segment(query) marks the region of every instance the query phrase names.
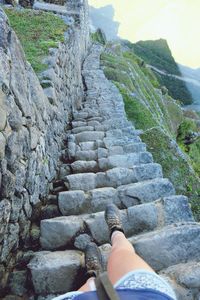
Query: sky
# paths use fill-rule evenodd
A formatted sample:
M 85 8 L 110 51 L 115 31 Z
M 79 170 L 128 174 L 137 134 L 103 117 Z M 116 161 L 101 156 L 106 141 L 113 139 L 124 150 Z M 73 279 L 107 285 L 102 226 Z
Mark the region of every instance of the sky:
M 161 38 L 167 39 L 169 46 L 176 61 L 181 64 L 195 68 L 200 68 L 200 0 L 89 0 L 89 4 L 97 8 L 110 4 L 112 4 L 115 10 L 115 15 L 114 19 L 120 23 L 119 36 L 134 42 L 141 40 L 153 40 Z

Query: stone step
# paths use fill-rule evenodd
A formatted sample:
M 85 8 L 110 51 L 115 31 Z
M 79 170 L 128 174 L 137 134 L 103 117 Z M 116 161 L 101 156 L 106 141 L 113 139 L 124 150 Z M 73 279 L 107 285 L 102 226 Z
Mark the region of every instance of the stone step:
M 200 223 L 187 223 L 189 224 L 180 223 L 178 224 L 172 225 L 150 233 L 142 234 L 141 236 L 133 237 L 130 240 L 134 246 L 138 254 L 142 257 L 157 271 L 167 268 L 174 265 L 191 261 L 200 261 L 200 253 L 199 249 L 200 241 Z
M 132 170 L 128 169 L 120 168 L 115 168 L 108 171 L 104 173 L 97 173 L 97 186 L 94 190 L 86 191 L 86 193 L 82 192 L 84 191 L 76 190 L 66 191 L 59 194 L 59 207 L 63 215 L 77 214 L 86 213 L 89 211 L 94 212 L 104 210 L 106 203 L 110 202 L 117 203 L 121 206 L 123 206 L 120 200 L 119 192 L 115 189 L 113 187 L 121 186 L 123 184 L 134 182 L 162 177 L 162 170 L 159 164 L 148 164 L 134 167 Z
M 185 287 L 188 289 L 199 289 L 200 291 L 200 261 L 193 261 L 186 263 L 182 263 L 174 265 L 160 271 L 159 274 L 163 276 L 166 276 L 173 280 L 174 278 L 176 279 L 176 283 L 183 287 Z
M 93 172 L 95 173 L 99 171 L 98 163 L 96 161 L 92 160 L 88 161 L 79 160 L 75 161 L 75 162 L 71 164 L 71 168 L 74 174 L 75 173 L 82 173 Z M 68 175 L 67 173 L 66 176 Z
M 141 142 L 137 143 L 128 143 L 120 146 L 116 145 L 115 146 L 105 147 L 103 141 L 97 140 L 98 141 L 82 142 L 78 144 L 80 145 L 76 146 L 79 151 L 98 150 L 98 148 L 102 148 L 106 149 L 108 154 L 107 156 L 113 155 L 130 153 L 139 152 L 145 152 L 146 150 L 146 144 Z
M 97 160 L 98 158 L 98 151 L 96 150 L 83 150 L 79 151 L 76 151 L 75 156 L 75 160 L 81 160 L 86 161 Z
M 28 266 L 31 272 L 32 280 L 34 288 L 36 294 L 42 295 L 55 294 L 62 294 L 68 291 L 75 289 L 75 279 L 77 275 L 81 273 L 81 271 L 84 267 L 84 255 L 82 252 L 74 250 L 68 250 L 66 251 L 59 251 L 53 252 L 43 251 L 36 253 L 34 258 L 31 261 Z M 78 283 L 81 284 L 81 282 Z
M 160 275 L 173 289 L 175 293 L 176 297 L 177 300 L 199 300 L 200 294 L 197 289 L 189 289 L 181 285 L 180 285 L 176 282 L 176 278 L 171 279 L 168 275 L 160 274 Z
M 194 221 L 188 202 L 187 198 L 183 196 L 179 196 L 177 197 L 167 197 L 157 201 L 150 203 L 138 205 L 120 211 L 120 213 L 124 230 L 127 237 L 138 234 L 142 232 L 155 230 L 163 226 L 179 222 L 190 222 Z M 85 218 L 85 222 L 90 232 L 93 239 L 97 244 L 101 245 L 109 241 L 109 237 L 108 230 L 106 223 L 104 219 L 104 212 L 100 212 L 91 215 Z M 185 212 L 181 211 L 185 208 Z
M 200 243 L 200 224 L 196 223 L 179 224 L 181 223 L 167 226 L 161 229 L 135 237 L 129 239 L 135 248 L 137 253 L 141 256 L 157 271 L 163 270 L 172 266 L 184 263 L 188 263 L 189 269 L 186 269 L 186 274 L 181 277 L 182 271 L 179 276 L 187 285 L 188 283 L 187 278 L 193 282 L 192 284 L 196 285 L 194 277 L 189 277 L 191 268 L 192 261 L 198 276 L 199 269 L 196 264 L 200 259 L 199 245 Z M 61 251 L 51 252 L 43 251 L 38 253 L 36 257 L 32 259 L 28 266 L 31 272 L 34 287 L 37 294 L 62 294 L 70 291 L 74 289 L 74 283 L 79 275 L 79 284 L 81 285 L 80 279 L 84 266 L 83 255 L 81 252 L 73 250 L 68 250 L 66 251 Z M 100 247 L 103 258 L 103 261 L 107 259 L 110 249 L 110 245 L 106 244 Z M 181 300 L 186 298 L 178 298 Z
M 154 162 L 153 161 L 153 158 L 151 153 L 147 152 L 139 152 L 137 153 L 128 153 L 125 155 L 116 155 L 108 156 L 107 158 L 103 158 L 99 159 L 98 160 L 99 167 L 102 171 L 117 167 L 120 167 L 131 168 L 135 165 L 150 163 Z
M 88 125 L 89 124 L 85 121 L 72 121 L 72 128 L 84 127 Z
M 71 132 L 74 134 L 80 133 L 86 131 L 94 131 L 94 127 L 92 126 L 83 126 L 81 127 L 82 126 L 73 128 Z
M 130 138 L 124 136 L 124 137 L 120 139 L 112 138 L 105 137 L 103 140 L 105 148 L 109 148 L 113 146 L 122 146 L 132 143 L 140 143 L 141 141 L 141 140 L 139 136 L 135 136 Z
M 101 131 L 83 131 L 83 132 L 75 134 L 74 133 L 75 140 L 77 144 L 81 142 L 86 142 L 99 140 L 103 140 L 105 136 L 105 132 Z
M 136 183 L 125 185 L 119 186 L 117 189 L 120 200 L 124 207 L 127 207 L 140 204 L 145 203 L 151 202 L 162 197 L 172 196 L 175 195 L 175 190 L 171 182 L 167 179 L 159 178 L 155 178 L 157 179 L 148 180 Z
M 179 196 L 175 197 L 167 197 L 152 203 L 149 203 L 131 207 L 124 210 L 120 210 L 121 217 L 126 236 L 130 236 L 146 231 L 150 231 L 162 226 L 182 221 L 187 222 L 193 221 L 192 213 L 189 207 L 187 198 L 183 196 Z M 103 244 L 109 241 L 108 229 L 104 217 L 104 212 L 99 212 L 92 214 L 85 214 L 77 216 L 58 217 L 41 221 L 41 244 L 43 249 L 52 250 L 58 249 L 62 247 L 70 246 L 73 242 L 75 237 L 79 234 L 89 230 L 93 239 L 99 244 Z M 71 193 L 71 197 L 69 200 L 77 206 L 83 202 L 84 194 L 80 191 L 76 191 L 76 193 Z M 110 194 L 115 194 L 111 190 Z M 105 208 L 106 204 L 101 208 Z M 93 191 L 95 194 L 97 191 Z
M 162 169 L 160 165 L 153 163 L 148 164 L 141 164 L 137 166 L 133 166 L 131 169 L 125 168 L 115 168 L 105 171 L 107 172 L 89 173 L 83 173 L 67 175 L 64 179 L 66 187 L 70 190 L 80 190 L 87 191 L 102 187 L 116 187 L 130 183 L 133 183 L 150 179 L 158 178 L 162 177 Z M 131 188 L 126 186 L 123 188 Z M 151 183 L 149 181 L 148 183 L 147 186 Z M 158 182 L 155 183 L 158 184 Z

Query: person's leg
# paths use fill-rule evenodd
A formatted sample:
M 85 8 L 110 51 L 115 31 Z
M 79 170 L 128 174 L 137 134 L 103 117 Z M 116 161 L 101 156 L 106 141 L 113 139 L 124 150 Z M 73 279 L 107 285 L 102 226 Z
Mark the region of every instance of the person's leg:
M 81 289 L 77 290 L 81 292 L 86 292 L 95 290 L 95 283 L 94 281 L 95 277 L 92 277 L 88 279 L 84 285 L 79 288 Z
M 145 269 L 145 270 L 154 272 L 154 270 L 140 257 L 136 254 L 134 249 L 131 243 L 128 241 L 123 233 L 119 231 L 114 231 L 112 235 L 111 240 L 112 246 L 110 256 L 109 256 L 107 268 L 108 272 L 109 279 L 111 280 L 112 284 L 114 284 L 123 276 L 129 272 L 132 271 L 140 269 Z

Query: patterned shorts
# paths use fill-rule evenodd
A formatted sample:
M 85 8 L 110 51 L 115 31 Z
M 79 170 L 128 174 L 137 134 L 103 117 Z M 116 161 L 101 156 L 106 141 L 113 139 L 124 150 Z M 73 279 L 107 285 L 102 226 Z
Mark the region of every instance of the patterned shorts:
M 128 273 L 119 280 L 114 286 L 117 289 L 152 289 L 163 293 L 167 295 L 173 299 L 176 300 L 176 297 L 174 292 L 168 283 L 161 277 L 155 273 L 149 271 L 143 270 L 139 270 L 135 271 L 132 271 Z M 69 292 L 61 296 L 57 297 L 51 300 L 73 300 L 77 295 L 82 293 L 83 292 L 73 291 L 74 292 Z

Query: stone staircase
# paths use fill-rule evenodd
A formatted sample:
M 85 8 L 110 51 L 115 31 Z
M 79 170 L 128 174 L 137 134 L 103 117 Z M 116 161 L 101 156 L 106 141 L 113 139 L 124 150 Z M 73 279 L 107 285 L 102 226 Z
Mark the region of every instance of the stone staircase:
M 55 186 L 53 193 L 48 197 L 58 205 L 62 216 L 41 220 L 41 246 L 43 251 L 38 252 L 29 264 L 35 291 L 39 299 L 44 299 L 48 294 L 48 299 L 52 299 L 54 295 L 58 295 L 77 288 L 84 282 L 84 257 L 83 250 L 91 239 L 99 245 L 105 264 L 110 249 L 108 231 L 104 218 L 104 210 L 107 204 L 113 202 L 119 207 L 124 228 L 127 236 L 137 251 L 149 264 L 172 284 L 179 299 L 200 299 L 200 225 L 195 223 L 186 196 L 176 196 L 174 188 L 169 179 L 163 178 L 161 166 L 153 162 L 152 154 L 146 151 L 146 146 L 139 137 L 139 133 L 126 118 L 122 97 L 114 85 L 106 79 L 99 65 L 99 57 L 102 50 L 101 46 L 94 45 L 85 61 L 83 68 L 83 75 L 86 88 L 85 100 L 81 111 L 74 112 L 71 132 L 67 132 L 68 146 L 64 154 L 64 162 L 60 168 L 60 179 Z

